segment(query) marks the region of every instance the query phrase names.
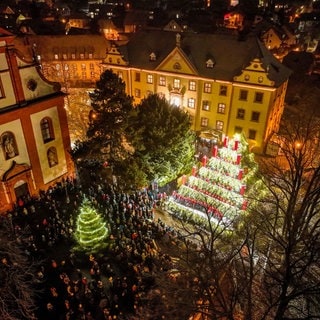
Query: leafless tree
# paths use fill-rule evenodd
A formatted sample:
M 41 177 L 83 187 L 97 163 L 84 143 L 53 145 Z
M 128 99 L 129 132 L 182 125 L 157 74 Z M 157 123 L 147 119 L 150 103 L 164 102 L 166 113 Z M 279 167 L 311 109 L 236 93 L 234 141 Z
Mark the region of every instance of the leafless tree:
M 319 315 L 320 280 L 319 276 L 320 215 L 319 209 L 320 195 L 320 176 L 319 139 L 320 120 L 310 107 L 307 113 L 301 110 L 287 115 L 282 126 L 280 152 L 281 156 L 271 159 L 261 161 L 260 166 L 267 192 L 265 197 L 256 206 L 252 216 L 256 223 L 259 239 L 256 243 L 259 256 L 263 257 L 265 261 L 260 285 L 260 289 L 264 294 L 259 306 L 262 311 L 259 315 L 259 319 L 316 319 Z
M 31 261 L 20 246 L 19 242 L 13 235 L 7 222 L 6 218 L 1 220 L 0 235 L 0 255 L 1 259 L 0 264 L 0 318 L 8 320 L 29 320 L 35 319 L 34 313 L 37 308 L 35 301 L 36 293 L 36 263 Z

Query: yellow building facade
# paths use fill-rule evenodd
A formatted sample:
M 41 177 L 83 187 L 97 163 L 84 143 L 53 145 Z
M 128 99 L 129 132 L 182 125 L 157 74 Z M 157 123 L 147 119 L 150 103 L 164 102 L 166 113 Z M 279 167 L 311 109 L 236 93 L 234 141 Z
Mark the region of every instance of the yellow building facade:
M 153 31 L 154 32 L 142 32 L 134 37 L 124 46 L 112 46 L 108 52 L 102 64 L 102 69 L 111 69 L 121 77 L 126 84 L 127 93 L 133 96 L 137 104 L 151 93 L 156 93 L 164 97 L 172 104 L 184 109 L 192 116 L 192 129 L 197 132 L 208 130 L 218 131 L 223 135 L 232 136 L 236 133 L 244 133 L 253 151 L 263 153 L 270 138 L 279 128 L 290 71 L 274 58 L 264 46 L 255 38 L 250 38 L 244 41 L 239 41 L 236 36 L 224 35 L 203 35 Z
M 245 39 L 240 39 L 235 33 L 213 34 L 198 34 L 189 32 L 179 33 L 173 31 L 143 30 L 133 34 L 125 41 L 108 41 L 102 36 L 95 35 L 75 36 L 28 36 L 29 44 L 36 44 L 36 52 L 41 62 L 44 74 L 51 80 L 74 87 L 85 87 L 92 88 L 104 70 L 111 69 L 125 81 L 127 94 L 133 96 L 136 104 L 153 92 L 165 97 L 170 103 L 187 111 L 192 119 L 192 129 L 197 132 L 212 130 L 222 135 L 232 136 L 236 133 L 243 132 L 254 152 L 263 153 L 271 136 L 278 131 L 283 110 L 287 84 L 291 71 L 279 62 L 255 36 L 248 35 Z

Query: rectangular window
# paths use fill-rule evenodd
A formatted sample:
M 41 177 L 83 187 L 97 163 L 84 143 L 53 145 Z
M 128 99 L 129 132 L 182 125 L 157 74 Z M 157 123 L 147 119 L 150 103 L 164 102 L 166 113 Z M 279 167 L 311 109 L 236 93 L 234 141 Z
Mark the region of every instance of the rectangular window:
M 189 81 L 189 90 L 192 91 L 196 91 L 196 82 L 194 81 Z
M 208 118 L 202 117 L 201 120 L 201 126 L 203 127 L 207 127 L 208 125 Z
M 141 93 L 140 89 L 135 89 L 135 96 L 136 98 L 140 98 L 141 97 Z
M 211 83 L 204 83 L 204 92 L 207 93 L 211 93 L 212 89 Z
M 166 86 L 166 77 L 164 76 L 160 76 L 159 79 L 159 85 L 162 86 Z
M 250 129 L 249 132 L 249 137 L 248 138 L 252 140 L 255 140 L 256 138 L 256 130 L 254 130 Z
M 180 79 L 174 79 L 173 86 L 175 89 L 180 89 Z
M 218 121 L 220 120 L 216 121 L 216 129 L 220 131 L 224 130 L 223 129 L 223 125 L 224 125 L 223 121 Z
M 223 103 L 218 103 L 218 106 L 217 113 L 224 114 L 225 114 L 226 105 Z
M 248 91 L 246 90 L 240 90 L 239 96 L 239 100 L 246 101 L 248 97 Z
M 219 91 L 219 95 L 222 96 L 227 96 L 227 86 L 223 85 L 221 85 Z
M 136 82 L 140 82 L 140 74 L 141 73 L 137 72 L 135 74 L 135 80 Z
M 59 59 L 59 55 L 58 54 L 54 54 L 54 59 L 57 60 Z
M 253 111 L 251 115 L 251 121 L 258 122 L 259 122 L 260 112 L 257 112 Z
M 67 60 L 67 54 L 64 53 L 62 56 L 64 60 Z
M 90 63 L 90 70 L 94 70 L 94 64 L 92 63 Z
M 84 59 L 85 57 L 84 53 L 80 53 L 80 59 Z
M 244 120 L 245 116 L 245 110 L 240 108 L 237 110 L 237 114 L 236 118 L 239 119 Z
M 188 101 L 188 107 L 194 109 L 195 107 L 195 99 L 193 98 L 189 98 Z
M 242 129 L 243 131 L 242 127 L 238 126 L 235 126 L 234 132 L 239 134 L 242 133 Z
M 210 102 L 208 100 L 204 100 L 202 104 L 202 110 L 209 111 L 210 111 Z
M 93 54 L 91 53 L 89 53 L 88 56 L 89 59 L 93 59 Z
M 153 82 L 153 75 L 151 74 L 147 74 L 147 83 L 152 84 Z
M 73 53 L 72 52 L 71 57 L 74 61 L 76 59 L 76 55 L 77 54 Z
M 118 73 L 117 73 L 119 78 L 123 79 L 123 72 L 122 71 L 118 71 Z
M 84 72 L 86 71 L 82 72 L 82 79 L 85 80 L 86 80 L 86 72 Z
M 256 91 L 255 96 L 254 102 L 261 103 L 263 102 L 263 93 L 261 92 L 257 92 Z
M 81 64 L 81 68 L 82 70 L 86 70 L 86 64 L 82 63 L 84 64 Z

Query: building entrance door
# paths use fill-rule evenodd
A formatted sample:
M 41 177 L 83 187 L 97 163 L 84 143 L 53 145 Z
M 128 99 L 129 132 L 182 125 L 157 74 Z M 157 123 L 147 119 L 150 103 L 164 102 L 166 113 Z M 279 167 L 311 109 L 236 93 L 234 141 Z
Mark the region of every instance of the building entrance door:
M 15 187 L 14 189 L 16 197 L 16 199 L 24 198 L 25 197 L 29 195 L 29 192 L 28 185 L 26 182 L 20 185 Z

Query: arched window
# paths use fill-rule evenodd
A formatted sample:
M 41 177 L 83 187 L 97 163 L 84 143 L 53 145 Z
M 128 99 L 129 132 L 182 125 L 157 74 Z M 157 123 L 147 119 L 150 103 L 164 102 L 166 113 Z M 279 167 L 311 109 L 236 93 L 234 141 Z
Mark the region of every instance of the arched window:
M 48 162 L 50 168 L 56 166 L 58 164 L 58 160 L 57 151 L 55 147 L 50 147 L 47 152 L 47 156 Z
M 7 160 L 15 157 L 19 154 L 15 137 L 13 133 L 8 131 L 6 132 L 4 132 L 1 136 L 1 141 L 2 149 L 4 154 L 4 158 Z
M 48 117 L 46 117 L 42 119 L 40 123 L 42 136 L 44 144 L 50 141 L 54 140 L 54 133 L 53 129 L 52 120 Z

